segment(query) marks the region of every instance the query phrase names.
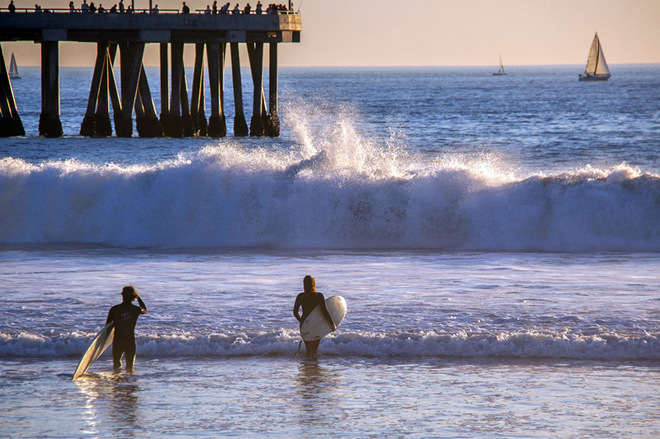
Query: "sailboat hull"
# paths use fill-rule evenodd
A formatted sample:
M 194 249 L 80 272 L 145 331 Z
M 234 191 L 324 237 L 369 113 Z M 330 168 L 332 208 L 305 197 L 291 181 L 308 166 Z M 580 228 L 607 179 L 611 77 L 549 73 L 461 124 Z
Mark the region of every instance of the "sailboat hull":
M 580 74 L 579 77 L 579 81 L 606 81 L 612 76 L 608 74 L 606 75 L 586 75 Z

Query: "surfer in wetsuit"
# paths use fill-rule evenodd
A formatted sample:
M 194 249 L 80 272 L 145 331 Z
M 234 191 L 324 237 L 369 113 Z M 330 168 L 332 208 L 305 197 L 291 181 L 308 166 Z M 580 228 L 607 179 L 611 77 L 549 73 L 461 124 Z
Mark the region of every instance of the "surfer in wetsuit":
M 123 303 L 113 306 L 108 313 L 106 324 L 113 322 L 115 331 L 112 349 L 113 359 L 113 363 L 115 370 L 121 370 L 121 358 L 125 353 L 126 365 L 126 370 L 132 373 L 136 353 L 135 328 L 138 317 L 147 312 L 146 306 L 138 294 L 134 287 L 129 285 L 124 287 L 122 291 Z M 137 299 L 139 307 L 131 303 Z
M 307 275 L 303 279 L 304 292 L 299 294 L 296 299 L 293 310 L 294 315 L 301 325 L 305 320 L 310 312 L 318 305 L 322 305 L 322 312 L 335 331 L 336 327 L 326 307 L 323 294 L 316 291 L 315 282 L 313 276 Z M 307 358 L 316 358 L 320 340 L 304 341 L 305 345 Z M 302 316 L 298 313 L 302 307 Z

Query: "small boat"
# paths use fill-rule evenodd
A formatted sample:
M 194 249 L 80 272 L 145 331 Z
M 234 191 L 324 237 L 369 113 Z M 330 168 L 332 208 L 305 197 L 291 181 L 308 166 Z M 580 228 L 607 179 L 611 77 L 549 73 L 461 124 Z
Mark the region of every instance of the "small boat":
M 9 75 L 11 79 L 21 79 L 21 77 L 19 74 L 15 57 L 13 52 L 12 51 L 11 57 L 9 73 Z
M 500 63 L 500 67 L 499 71 L 493 73 L 494 76 L 500 76 L 507 75 L 507 74 L 504 69 L 502 59 L 500 53 L 499 59 Z
M 592 42 L 590 49 L 584 74 L 579 74 L 579 81 L 607 81 L 611 76 L 610 71 L 606 62 L 601 44 L 597 33 L 596 33 Z

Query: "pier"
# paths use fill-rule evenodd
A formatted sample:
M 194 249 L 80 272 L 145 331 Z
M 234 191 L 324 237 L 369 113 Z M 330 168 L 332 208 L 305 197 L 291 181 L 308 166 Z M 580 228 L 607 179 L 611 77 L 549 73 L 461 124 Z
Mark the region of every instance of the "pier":
M 224 105 L 224 76 L 227 54 L 230 53 L 234 98 L 234 136 L 279 136 L 278 99 L 278 43 L 300 43 L 301 17 L 296 11 L 271 11 L 267 13 L 227 14 L 182 13 L 138 11 L 131 13 L 90 13 L 72 12 L 68 10 L 43 12 L 0 12 L 0 42 L 15 41 L 32 41 L 41 44 L 41 110 L 38 134 L 48 137 L 58 137 L 63 135 L 60 119 L 59 58 L 59 41 L 97 44 L 97 52 L 86 111 L 81 109 L 81 136 L 111 136 L 110 107 L 112 111 L 116 137 L 133 137 L 133 113 L 139 137 L 176 137 L 199 136 L 222 137 L 227 134 L 225 118 L 228 114 Z M 0 137 L 25 135 L 0 43 Z M 143 57 L 146 44 L 160 44 L 160 116 L 157 112 L 144 68 Z M 241 80 L 240 44 L 246 45 L 253 86 L 253 112 L 248 126 L 244 113 Z M 190 95 L 184 71 L 184 52 L 186 45 L 194 49 L 195 58 Z M 268 79 L 268 103 L 263 89 L 264 45 L 269 52 Z M 208 71 L 210 98 L 210 114 L 207 122 L 205 105 L 204 64 Z M 118 82 L 113 68 L 118 57 L 120 61 L 120 76 Z

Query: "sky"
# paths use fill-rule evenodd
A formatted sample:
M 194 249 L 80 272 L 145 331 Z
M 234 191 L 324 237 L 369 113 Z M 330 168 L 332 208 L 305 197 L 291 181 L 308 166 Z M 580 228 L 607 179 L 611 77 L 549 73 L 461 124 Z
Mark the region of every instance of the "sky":
M 280 66 L 497 66 L 500 53 L 506 66 L 585 64 L 593 35 L 597 30 L 609 64 L 660 63 L 660 0 L 364 0 L 294 0 L 294 7 L 301 11 L 303 27 L 300 44 L 281 44 L 279 52 Z M 95 44 L 61 43 L 61 66 L 93 66 L 96 53 Z M 2 44 L 6 59 L 13 50 L 20 65 L 40 65 L 40 45 L 32 43 L 6 43 Z M 158 44 L 147 45 L 145 65 L 158 65 Z M 41 7 L 66 7 L 69 0 L 42 0 Z M 154 0 L 161 8 L 180 8 L 181 2 L 177 0 Z M 205 8 L 209 0 L 187 0 L 192 9 Z M 35 0 L 14 0 L 18 8 L 32 6 Z M 186 64 L 192 65 L 194 54 L 191 46 L 186 51 Z M 136 9 L 148 6 L 148 0 L 135 0 Z M 110 0 L 104 7 L 113 6 Z

